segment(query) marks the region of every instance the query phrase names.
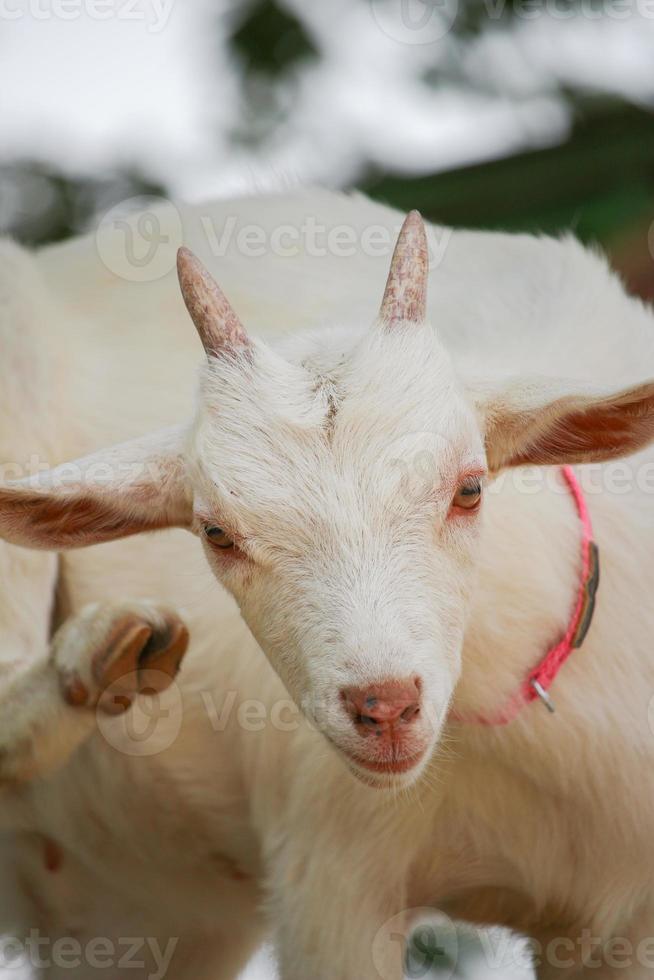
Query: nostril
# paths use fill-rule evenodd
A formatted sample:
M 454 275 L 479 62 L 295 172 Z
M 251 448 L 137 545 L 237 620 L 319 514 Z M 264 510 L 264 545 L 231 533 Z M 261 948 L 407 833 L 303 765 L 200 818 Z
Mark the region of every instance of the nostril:
M 420 713 L 420 707 L 418 703 L 407 706 L 409 707 L 405 708 L 400 717 L 406 723 L 413 721 Z
M 370 727 L 376 727 L 379 723 L 375 718 L 369 715 L 363 714 L 356 714 L 352 717 L 356 725 L 362 725 Z

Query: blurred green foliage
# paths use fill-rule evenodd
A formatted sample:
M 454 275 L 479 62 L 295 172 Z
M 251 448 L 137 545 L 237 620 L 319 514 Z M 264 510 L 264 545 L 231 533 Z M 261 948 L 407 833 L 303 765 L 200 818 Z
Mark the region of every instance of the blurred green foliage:
M 233 34 L 231 40 L 233 49 L 241 59 L 247 71 L 275 77 L 282 75 L 300 62 L 312 57 L 318 57 L 319 53 L 301 22 L 286 9 L 269 0 L 263 0 L 250 8 Z
M 129 198 L 165 195 L 165 188 L 133 170 L 126 170 L 95 179 L 58 173 L 42 161 L 20 160 L 10 165 L 0 166 L 0 232 L 29 245 L 40 245 L 65 239 L 86 229 L 95 215 Z
M 555 233 L 570 229 L 583 240 L 608 242 L 627 225 L 654 211 L 654 118 L 650 112 L 624 103 L 602 101 L 588 102 L 579 107 L 577 122 L 569 140 L 561 145 L 444 173 L 417 178 L 398 175 L 372 174 L 360 184 L 363 190 L 404 210 L 416 207 L 432 220 L 452 225 L 520 231 Z

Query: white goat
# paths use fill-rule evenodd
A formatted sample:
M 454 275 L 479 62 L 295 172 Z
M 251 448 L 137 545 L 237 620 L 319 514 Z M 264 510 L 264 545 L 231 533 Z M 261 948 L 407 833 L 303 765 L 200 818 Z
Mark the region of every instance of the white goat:
M 63 549 L 171 526 L 196 532 L 212 571 L 231 595 L 275 671 L 269 669 L 224 592 L 208 590 L 195 547 L 177 532 L 67 557 L 63 576 L 73 611 L 90 599 L 146 594 L 185 606 L 194 646 L 179 682 L 160 697 L 165 716 L 138 759 L 122 719 L 105 724 L 51 777 L 8 789 L 7 815 L 25 835 L 16 854 L 26 928 L 35 923 L 48 937 L 149 937 L 148 951 L 161 966 L 172 949 L 174 977 L 233 978 L 269 923 L 275 930 L 283 980 L 344 980 L 401 977 L 402 937 L 420 909 L 437 907 L 471 921 L 504 924 L 535 939 L 538 977 L 650 978 L 653 971 L 654 892 L 651 876 L 654 739 L 647 720 L 654 684 L 648 585 L 652 546 L 651 456 L 632 457 L 614 494 L 606 489 L 611 467 L 585 471 L 602 479 L 588 501 L 604 564 L 601 598 L 587 641 L 562 669 L 552 689 L 558 713 L 528 702 L 509 725 L 479 725 L 476 718 L 496 719 L 568 624 L 578 591 L 581 537 L 578 515 L 556 469 L 537 482 L 522 466 L 597 462 L 638 452 L 654 438 L 651 312 L 625 294 L 602 260 L 573 242 L 460 232 L 436 234 L 447 244 L 429 278 L 422 222 L 412 214 L 400 235 L 379 317 L 370 327 L 381 262 L 358 251 L 350 258 L 227 255 L 214 265 L 243 318 L 315 328 L 272 346 L 249 337 L 228 301 L 191 253 L 180 253 L 182 293 L 208 353 L 194 422 L 0 489 L 0 532 L 14 544 Z M 145 397 L 149 351 L 164 388 L 176 380 L 182 313 L 170 283 L 105 285 L 88 241 L 41 255 L 40 270 L 58 296 L 56 349 L 78 340 L 67 399 L 82 411 L 115 395 L 165 418 L 185 392 Z M 200 225 L 256 215 L 261 228 L 301 227 L 309 215 L 327 228 L 394 228 L 397 215 L 363 200 L 314 194 L 185 210 L 184 239 L 207 256 Z M 83 653 L 59 638 L 70 701 L 94 701 L 88 664 L 107 639 L 103 630 L 84 635 Z M 157 627 L 166 685 L 184 648 L 183 628 L 176 619 L 162 635 L 146 604 L 102 616 L 141 615 L 147 636 Z M 52 684 L 40 702 L 35 678 L 32 705 L 53 704 L 65 738 L 85 709 L 62 708 Z M 85 377 L 99 370 L 98 338 L 118 337 L 103 391 Z M 21 714 L 7 746 L 29 744 L 31 728 Z M 280 679 L 308 720 L 292 718 Z M 233 706 L 257 701 L 257 724 Z M 80 316 L 96 320 L 93 334 L 79 332 Z M 136 642 L 127 659 L 132 667 L 144 648 Z M 87 953 L 78 975 L 95 975 Z M 9 778 L 14 774 L 11 750 L 2 759 Z M 121 338 L 127 316 L 136 330 Z

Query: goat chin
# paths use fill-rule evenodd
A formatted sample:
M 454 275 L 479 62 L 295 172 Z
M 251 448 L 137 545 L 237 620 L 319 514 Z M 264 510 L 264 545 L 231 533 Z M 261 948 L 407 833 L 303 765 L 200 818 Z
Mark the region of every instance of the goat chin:
M 372 768 L 354 760 L 346 760 L 352 773 L 363 783 L 376 789 L 385 790 L 407 789 L 415 784 L 419 778 L 424 768 L 420 763 L 422 756 L 417 759 L 408 761 L 395 769 L 390 768 L 385 769 L 378 764 L 379 768 Z

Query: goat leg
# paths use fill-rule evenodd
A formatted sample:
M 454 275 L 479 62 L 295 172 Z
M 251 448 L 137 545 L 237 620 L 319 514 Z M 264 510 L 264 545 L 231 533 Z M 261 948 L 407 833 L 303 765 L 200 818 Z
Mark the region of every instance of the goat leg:
M 20 673 L 3 691 L 0 706 L 0 787 L 14 786 L 55 769 L 67 760 L 72 753 L 97 727 L 96 712 L 118 714 L 128 710 L 139 693 L 160 693 L 173 682 L 188 645 L 188 632 L 183 622 L 173 611 L 148 601 L 92 604 L 65 622 L 55 635 L 47 659 Z

